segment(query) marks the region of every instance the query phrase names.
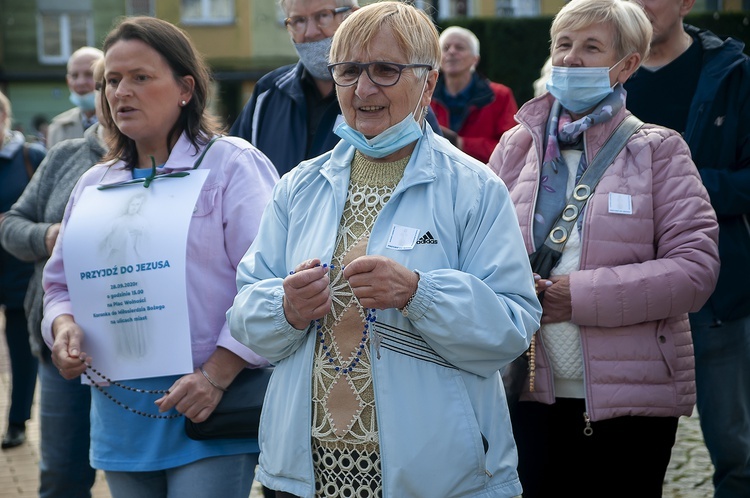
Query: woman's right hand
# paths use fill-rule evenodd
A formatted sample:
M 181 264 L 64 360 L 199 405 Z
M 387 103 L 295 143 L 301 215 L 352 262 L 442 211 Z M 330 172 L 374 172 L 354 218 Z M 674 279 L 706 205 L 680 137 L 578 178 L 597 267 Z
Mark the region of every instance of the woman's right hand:
M 330 311 L 332 302 L 330 294 L 328 268 L 321 266 L 321 261 L 317 258 L 303 262 L 295 268 L 293 273 L 287 276 L 283 282 L 284 297 L 283 304 L 285 316 L 289 324 L 299 331 L 307 328 L 311 321 L 322 318 Z
M 52 361 L 59 370 L 60 374 L 67 380 L 73 379 L 83 374 L 87 367 L 87 357 L 85 353 L 81 352 L 81 344 L 84 334 L 82 330 L 75 322 L 72 316 L 67 314 L 58 316 L 52 323 L 52 330 L 55 338 L 52 349 Z

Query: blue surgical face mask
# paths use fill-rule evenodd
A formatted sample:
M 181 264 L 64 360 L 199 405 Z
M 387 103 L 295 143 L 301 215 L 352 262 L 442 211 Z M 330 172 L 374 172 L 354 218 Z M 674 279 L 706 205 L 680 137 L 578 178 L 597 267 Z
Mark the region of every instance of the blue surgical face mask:
M 546 85 L 548 91 L 559 101 L 563 108 L 577 115 L 594 107 L 613 91 L 608 73 L 625 59 L 624 57 L 611 67 L 574 67 L 552 66 L 550 77 Z
M 72 104 L 80 109 L 85 112 L 95 111 L 95 103 L 96 95 L 93 91 L 83 95 L 80 95 L 74 92 L 71 92 L 69 99 Z
M 414 111 L 410 113 L 400 122 L 390 127 L 371 139 L 367 139 L 362 133 L 354 129 L 344 121 L 335 128 L 334 133 L 365 155 L 374 158 L 383 158 L 398 151 L 421 138 L 423 134 L 421 127 L 413 115 L 419 108 L 426 85 L 426 80 Z
M 333 79 L 327 67 L 329 59 L 329 54 L 332 43 L 332 36 L 319 41 L 304 43 L 294 43 L 294 47 L 302 63 L 309 73 L 316 79 L 328 81 Z

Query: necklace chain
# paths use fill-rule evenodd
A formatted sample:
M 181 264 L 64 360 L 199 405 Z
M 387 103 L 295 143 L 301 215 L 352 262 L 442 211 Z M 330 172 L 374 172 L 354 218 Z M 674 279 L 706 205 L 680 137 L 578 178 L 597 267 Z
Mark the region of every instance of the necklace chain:
M 88 378 L 92 385 L 106 397 L 119 406 L 137 415 L 153 419 L 173 419 L 182 417 L 181 413 L 166 415 L 154 414 L 141 411 L 130 407 L 116 398 L 108 391 L 101 386 L 89 375 L 88 371 L 84 371 L 84 375 Z M 90 370 L 103 380 L 112 385 L 122 389 L 141 394 L 169 394 L 169 390 L 152 390 L 136 388 L 114 381 L 99 371 L 91 365 L 87 365 L 87 370 Z

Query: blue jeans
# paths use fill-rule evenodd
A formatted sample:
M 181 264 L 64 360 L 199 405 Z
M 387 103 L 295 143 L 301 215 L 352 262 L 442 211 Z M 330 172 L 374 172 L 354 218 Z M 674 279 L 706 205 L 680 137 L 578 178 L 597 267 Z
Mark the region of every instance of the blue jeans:
M 11 397 L 11 403 L 8 418 L 9 424 L 20 426 L 24 426 L 26 421 L 31 418 L 31 411 L 37 376 L 37 359 L 32 355 L 29 340 L 29 334 L 24 310 L 20 308 L 9 309 L 5 308 L 4 313 L 6 322 L 5 327 L 5 334 L 10 359 L 12 380 Z
M 112 498 L 182 498 L 186 497 L 197 498 L 247 498 L 250 494 L 254 477 L 254 473 L 258 460 L 258 453 L 252 453 L 208 458 L 196 461 L 186 465 L 161 471 L 139 472 L 125 472 L 105 471 L 106 477 Z
M 715 324 L 709 312 L 703 310 L 690 316 L 696 363 L 697 406 L 704 439 L 715 469 L 713 479 L 716 498 L 732 498 L 747 497 L 750 492 L 750 316 L 734 321 Z
M 66 380 L 61 376 L 55 366 L 49 360 L 40 362 L 39 368 L 41 384 L 40 414 L 41 430 L 40 487 L 39 494 L 40 498 L 90 498 L 96 475 L 89 463 L 89 441 L 91 388 L 81 384 L 80 379 Z

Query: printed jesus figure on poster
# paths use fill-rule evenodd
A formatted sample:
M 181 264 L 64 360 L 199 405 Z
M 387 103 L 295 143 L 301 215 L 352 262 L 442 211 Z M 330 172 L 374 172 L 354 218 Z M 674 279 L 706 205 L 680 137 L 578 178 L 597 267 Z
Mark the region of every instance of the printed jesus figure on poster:
M 134 379 L 187 373 L 193 370 L 185 279 L 186 244 L 188 229 L 198 195 L 207 175 L 207 170 L 192 170 L 189 176 L 155 181 L 146 189 L 142 183 L 100 190 L 91 185 L 85 189 L 67 225 L 63 243 L 66 276 L 75 319 L 85 332 L 84 348 L 93 360 L 92 366 L 112 380 Z M 161 216 L 168 211 L 170 216 Z

